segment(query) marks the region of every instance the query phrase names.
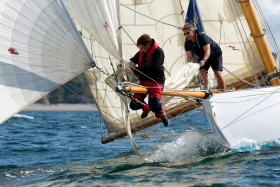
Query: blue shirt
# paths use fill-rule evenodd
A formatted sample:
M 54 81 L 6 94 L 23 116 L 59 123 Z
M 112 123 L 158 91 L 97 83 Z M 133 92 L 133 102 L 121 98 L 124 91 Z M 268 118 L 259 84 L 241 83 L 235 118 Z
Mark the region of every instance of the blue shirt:
M 205 54 L 203 47 L 208 44 L 210 44 L 210 49 L 211 51 L 210 56 L 214 55 L 218 55 L 222 54 L 222 51 L 218 44 L 211 39 L 210 37 L 203 33 L 201 33 L 196 30 L 196 42 L 192 42 L 192 41 L 186 39 L 185 43 L 185 47 L 184 45 L 186 51 L 190 51 L 194 52 L 196 56 L 200 59 L 202 59 L 204 56 L 204 52 Z

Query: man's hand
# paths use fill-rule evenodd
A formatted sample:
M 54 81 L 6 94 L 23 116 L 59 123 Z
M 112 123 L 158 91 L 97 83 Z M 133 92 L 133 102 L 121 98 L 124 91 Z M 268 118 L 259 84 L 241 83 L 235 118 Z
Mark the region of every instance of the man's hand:
M 130 66 L 130 68 L 134 74 L 135 70 L 136 65 L 132 62 L 130 62 L 129 64 Z
M 199 62 L 200 66 L 201 67 L 205 65 L 205 60 L 203 59 Z

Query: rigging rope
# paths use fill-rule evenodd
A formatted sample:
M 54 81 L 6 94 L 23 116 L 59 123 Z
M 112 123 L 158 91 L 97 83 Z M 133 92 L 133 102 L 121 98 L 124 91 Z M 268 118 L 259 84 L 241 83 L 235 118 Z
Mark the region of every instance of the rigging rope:
M 135 12 L 136 13 L 137 13 L 148 18 L 160 23 L 171 26 L 176 28 L 180 29 L 182 28 L 168 23 L 163 22 L 148 16 L 139 12 L 128 7 L 121 3 L 119 4 Z
M 233 76 L 239 80 L 249 85 L 253 86 L 257 88 L 260 88 L 260 86 L 253 84 L 243 79 L 242 79 L 231 72 L 223 66 L 224 69 Z
M 227 7 L 228 11 L 232 13 L 231 15 L 230 13 L 231 20 L 235 22 L 237 29 L 239 33 L 239 35 L 237 34 L 241 38 L 244 48 L 246 52 L 247 57 L 249 61 L 249 66 L 251 66 L 252 68 L 252 72 L 250 70 L 249 68 L 250 74 L 251 72 L 255 78 L 256 80 L 256 74 L 253 67 L 252 63 L 252 61 L 249 54 L 247 47 L 246 47 L 244 39 L 243 39 L 240 27 L 236 19 L 236 17 L 234 13 L 234 11 L 230 2 L 230 0 L 228 0 Z M 240 23 L 242 26 L 243 30 L 245 34 L 246 37 L 246 33 L 244 27 L 240 18 L 239 19 Z M 234 5 L 236 11 L 237 13 L 237 10 L 234 3 L 232 4 Z M 246 60 L 245 62 L 247 62 Z M 232 0 L 231 1 L 232 3 Z M 253 54 L 254 56 L 254 53 Z
M 259 17 L 260 17 L 263 24 L 267 31 L 268 35 L 269 37 L 270 35 L 269 39 L 276 53 L 277 57 L 278 58 L 274 60 L 276 61 L 277 59 L 279 63 L 280 57 L 279 59 L 280 53 L 280 51 L 277 44 L 275 39 L 270 28 L 264 15 L 258 2 L 258 0 L 255 0 L 256 3 L 255 4 L 253 0 L 254 5 L 258 12 Z M 276 63 L 277 68 L 279 69 L 279 65 Z

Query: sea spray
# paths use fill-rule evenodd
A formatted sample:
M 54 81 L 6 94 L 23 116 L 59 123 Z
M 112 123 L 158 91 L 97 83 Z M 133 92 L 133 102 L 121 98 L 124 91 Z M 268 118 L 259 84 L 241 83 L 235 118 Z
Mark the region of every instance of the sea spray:
M 233 151 L 252 151 L 261 150 L 269 148 L 278 147 L 280 146 L 280 141 L 279 139 L 275 140 L 267 141 L 257 142 L 253 140 L 243 138 L 237 141 L 233 144 L 233 148 L 238 147 Z M 243 146 L 244 144 L 248 146 Z M 248 144 L 249 142 L 249 146 Z
M 217 137 L 213 135 L 212 134 L 208 136 L 209 138 L 195 132 L 189 132 L 179 137 L 173 141 L 172 142 L 161 145 L 159 145 L 157 149 L 152 153 L 149 159 L 153 160 L 157 162 L 173 162 L 178 160 L 182 160 L 188 158 L 193 158 L 207 156 L 227 151 L 227 149 L 217 142 L 219 142 L 219 137 Z

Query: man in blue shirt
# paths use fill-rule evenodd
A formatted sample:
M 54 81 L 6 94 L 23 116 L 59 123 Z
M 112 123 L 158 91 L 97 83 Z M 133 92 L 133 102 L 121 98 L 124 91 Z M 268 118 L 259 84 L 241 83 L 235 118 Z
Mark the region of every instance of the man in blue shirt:
M 186 23 L 182 29 L 186 37 L 185 48 L 187 55 L 187 61 L 192 63 L 193 59 L 193 53 L 197 56 L 197 60 L 200 65 L 200 72 L 204 85 L 205 90 L 208 90 L 208 85 L 207 74 L 208 70 L 211 66 L 217 78 L 218 86 L 220 91 L 225 91 L 226 87 L 224 79 L 222 75 L 223 68 L 222 63 L 222 51 L 218 44 L 213 41 L 210 37 L 203 33 L 201 33 L 197 30 L 195 30 L 193 25 L 189 23 Z

